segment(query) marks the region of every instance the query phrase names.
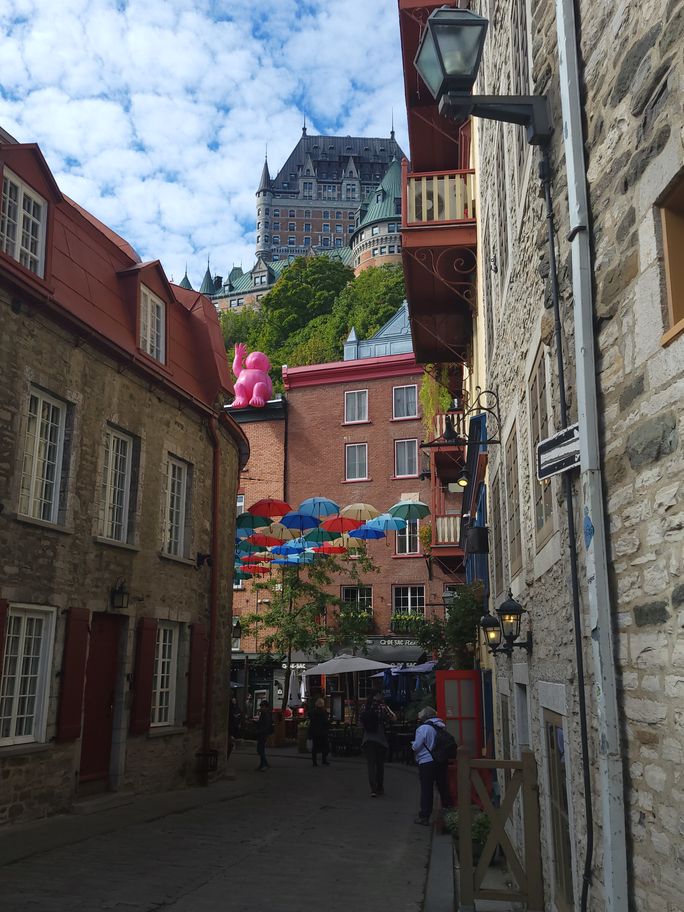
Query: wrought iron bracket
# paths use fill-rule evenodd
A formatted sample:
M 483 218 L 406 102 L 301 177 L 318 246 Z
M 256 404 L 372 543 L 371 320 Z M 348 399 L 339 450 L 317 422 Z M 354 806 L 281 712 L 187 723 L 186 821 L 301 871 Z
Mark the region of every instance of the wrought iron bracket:
M 494 648 L 488 647 L 494 655 L 501 653 L 506 654 L 510 659 L 512 656 L 515 647 L 525 649 L 528 654 L 531 654 L 533 650 L 533 641 L 532 632 L 528 631 L 524 641 L 513 641 L 507 638 L 506 642 Z
M 463 414 L 463 420 L 464 424 L 471 418 L 476 417 L 483 414 L 491 417 L 496 424 L 491 435 L 489 433 L 489 427 L 487 437 L 477 442 L 482 445 L 501 444 L 501 422 L 499 401 L 499 397 L 497 392 L 493 390 L 483 390 L 479 385 L 476 389 L 476 396 L 472 404 Z

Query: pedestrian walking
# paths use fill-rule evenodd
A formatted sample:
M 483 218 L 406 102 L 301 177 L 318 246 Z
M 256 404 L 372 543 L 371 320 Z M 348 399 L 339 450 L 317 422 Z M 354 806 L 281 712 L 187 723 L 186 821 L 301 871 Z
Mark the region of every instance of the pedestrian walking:
M 384 794 L 384 765 L 388 747 L 386 728 L 390 722 L 396 719 L 395 714 L 386 706 L 382 694 L 376 692 L 367 699 L 364 709 L 361 714 L 360 719 L 363 728 L 362 749 L 366 758 L 371 797 L 375 797 Z
M 330 725 L 329 717 L 325 707 L 325 703 L 322 698 L 318 698 L 315 702 L 314 707 L 310 715 L 310 721 L 308 735 L 312 742 L 312 765 L 317 768 L 317 754 L 321 753 L 322 765 L 329 765 L 328 759 L 329 745 L 328 733 Z
M 443 758 L 444 750 L 441 745 L 438 752 L 438 739 L 450 742 L 445 752 L 449 753 L 455 746 L 453 738 L 447 733 L 445 723 L 437 717 L 436 709 L 426 706 L 418 714 L 419 725 L 412 746 L 418 766 L 420 786 L 420 811 L 415 823 L 428 827 L 433 808 L 434 786 L 438 790 L 443 809 L 451 807 L 452 803 L 448 780 L 448 759 Z M 439 735 L 440 731 L 445 732 L 444 736 Z
M 260 712 L 256 723 L 257 741 L 257 752 L 260 759 L 260 763 L 256 770 L 263 771 L 270 767 L 266 757 L 265 749 L 268 736 L 273 733 L 274 728 L 272 714 L 268 700 L 262 700 L 260 704 Z

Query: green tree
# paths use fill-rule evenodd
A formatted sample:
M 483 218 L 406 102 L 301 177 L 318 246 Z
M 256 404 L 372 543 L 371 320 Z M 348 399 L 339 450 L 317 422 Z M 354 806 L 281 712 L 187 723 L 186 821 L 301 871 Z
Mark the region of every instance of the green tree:
M 219 318 L 224 340 L 229 359 L 232 363 L 233 350 L 236 342 L 244 342 L 251 352 L 258 339 L 260 331 L 262 319 L 261 313 L 252 307 L 245 307 L 238 311 L 228 310 L 221 313 Z
M 292 567 L 283 565 L 281 572 L 268 579 L 255 584 L 255 589 L 269 592 L 269 603 L 266 611 L 249 614 L 241 618 L 242 628 L 250 635 L 257 635 L 261 652 L 282 654 L 285 665 L 285 681 L 282 709 L 286 709 L 291 676 L 292 656 L 295 651 L 310 652 L 318 647 L 338 642 L 336 635 L 337 624 L 336 614 L 329 610 L 343 605 L 340 598 L 331 594 L 324 588 L 332 585 L 336 574 L 344 572 L 346 579 L 359 580 L 361 573 L 373 572 L 377 569 L 368 556 L 364 547 L 357 550 L 355 561 L 345 560 L 341 562 L 330 556 L 319 558 L 312 564 Z M 329 618 L 333 619 L 331 630 L 323 625 Z
M 371 267 L 364 270 L 340 292 L 334 304 L 332 316 L 332 331 L 337 341 L 337 354 L 341 357 L 344 341 L 352 327 L 356 328 L 357 335 L 362 339 L 368 338 L 379 330 L 396 312 L 403 302 L 405 295 L 404 280 L 402 267 L 398 265 L 385 265 L 380 267 Z
M 455 595 L 444 620 L 440 619 L 427 620 L 417 629 L 417 638 L 420 645 L 425 651 L 437 656 L 439 664 L 443 667 L 449 667 L 459 670 L 473 668 L 473 652 L 470 647 L 477 642 L 477 628 L 483 612 L 483 589 L 481 583 L 459 586 L 455 591 Z

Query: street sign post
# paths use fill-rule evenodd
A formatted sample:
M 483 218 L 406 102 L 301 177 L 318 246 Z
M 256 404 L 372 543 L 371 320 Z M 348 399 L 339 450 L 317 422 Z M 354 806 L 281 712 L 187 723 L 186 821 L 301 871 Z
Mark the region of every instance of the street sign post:
M 567 471 L 580 464 L 580 443 L 579 424 L 574 424 L 546 439 L 539 442 L 536 449 L 537 477 L 539 481 Z

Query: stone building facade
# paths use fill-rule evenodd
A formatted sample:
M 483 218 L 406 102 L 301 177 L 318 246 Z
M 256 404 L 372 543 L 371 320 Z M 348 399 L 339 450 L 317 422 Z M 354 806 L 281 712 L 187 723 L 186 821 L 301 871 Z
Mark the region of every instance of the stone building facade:
M 471 5 L 491 23 L 476 92 L 491 94 L 547 94 L 554 126 L 551 153 L 569 423 L 579 421 L 582 436 L 587 429 L 575 351 L 578 298 L 578 232 L 589 232 L 593 289 L 593 334 L 586 345 L 595 350 L 602 485 L 604 497 L 609 588 L 596 620 L 591 591 L 596 576 L 592 548 L 597 516 L 589 515 L 587 476 L 572 472 L 579 571 L 595 839 L 588 908 L 679 911 L 682 907 L 684 633 L 682 396 L 684 392 L 684 291 L 681 268 L 684 185 L 682 109 L 684 6 L 679 0 L 651 0 L 645 4 L 577 2 L 575 28 L 567 31 L 567 3 L 484 0 Z M 502 602 L 508 587 L 528 611 L 526 621 L 534 635 L 534 651 L 496 659 L 499 756 L 515 756 L 522 746 L 532 746 L 539 764 L 544 882 L 550 909 L 579 909 L 587 841 L 572 613 L 567 516 L 561 478 L 537 482 L 534 445 L 561 427 L 544 205 L 538 178 L 539 152 L 528 145 L 522 128 L 480 120 L 476 132 L 479 202 L 480 281 L 487 387 L 499 390 L 503 426 L 500 447 L 490 447 L 488 472 L 491 586 L 495 604 Z M 589 224 L 578 227 L 569 214 L 567 113 L 560 81 L 569 53 L 563 34 L 576 38 L 580 73 Z M 605 637 L 614 641 L 617 711 L 620 753 L 610 759 L 596 732 L 602 731 L 601 700 L 611 689 L 594 671 L 601 615 Z M 620 867 L 620 832 L 607 832 L 604 769 L 607 763 L 616 802 L 611 811 L 625 823 L 627 882 L 612 890 L 609 879 Z
M 247 440 L 222 407 L 232 388 L 216 313 L 209 299 L 169 284 L 158 262 L 142 263 L 133 249 L 121 238 L 61 194 L 37 146 L 8 143 L 0 146 L 3 181 L 3 251 L 0 255 L 0 549 L 0 823 L 21 821 L 69 809 L 77 798 L 107 790 L 135 792 L 174 788 L 206 778 L 216 758 L 219 775 L 225 758 L 230 642 L 231 567 L 238 474 L 248 455 Z M 21 234 L 16 231 L 14 202 L 24 214 Z

